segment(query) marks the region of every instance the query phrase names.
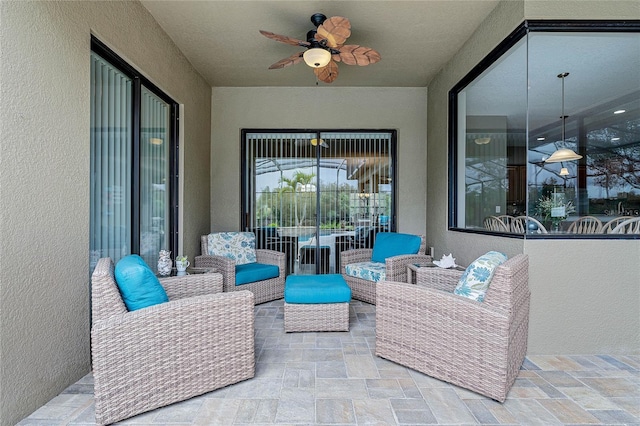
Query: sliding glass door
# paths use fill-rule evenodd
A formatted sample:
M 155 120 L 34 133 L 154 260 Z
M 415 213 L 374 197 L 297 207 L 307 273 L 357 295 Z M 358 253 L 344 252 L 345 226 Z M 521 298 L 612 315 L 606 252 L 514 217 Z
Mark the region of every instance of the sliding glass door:
M 313 273 L 340 273 L 340 251 L 354 247 L 371 247 L 377 232 L 395 229 L 393 177 L 394 167 L 395 131 L 298 131 L 244 130 L 243 135 L 243 227 L 256 233 L 259 248 L 272 248 L 287 253 L 288 273 L 306 274 Z
M 90 201 L 90 267 L 92 271 L 99 257 L 111 257 L 115 263 L 125 255 L 134 253 L 141 255 L 148 265 L 156 270 L 159 249 L 176 251 L 177 211 L 177 104 L 125 63 L 96 39 L 92 39 L 91 68 L 91 112 L 90 135 L 91 154 L 90 177 L 91 188 Z

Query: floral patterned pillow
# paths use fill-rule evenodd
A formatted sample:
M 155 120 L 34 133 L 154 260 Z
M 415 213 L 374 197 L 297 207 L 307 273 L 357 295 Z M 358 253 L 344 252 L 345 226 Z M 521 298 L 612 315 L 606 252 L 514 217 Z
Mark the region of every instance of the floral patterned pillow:
M 249 263 L 253 263 L 257 262 L 255 248 L 255 235 L 251 232 L 222 232 L 220 233 L 213 233 L 208 235 L 208 254 L 218 256 L 225 256 L 235 261 L 236 265 L 240 265 Z
M 477 259 L 467 267 L 454 291 L 454 294 L 469 298 L 476 301 L 480 302 L 484 301 L 485 294 L 488 289 L 496 267 L 503 263 L 507 260 L 507 256 L 502 253 L 494 251 L 490 251 Z

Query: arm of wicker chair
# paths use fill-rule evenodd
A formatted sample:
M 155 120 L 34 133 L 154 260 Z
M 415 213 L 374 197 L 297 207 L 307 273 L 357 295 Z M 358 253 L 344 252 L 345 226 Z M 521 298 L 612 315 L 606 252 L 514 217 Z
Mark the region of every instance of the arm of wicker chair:
M 285 273 L 286 261 L 286 253 L 273 250 L 265 249 L 257 249 L 256 252 L 257 262 L 260 263 L 273 265 L 277 265 L 280 269 L 281 275 Z
M 218 273 L 222 274 L 223 278 L 223 289 L 225 292 L 232 291 L 235 287 L 235 263 L 233 260 L 223 256 L 215 256 L 206 254 L 208 255 L 195 256 L 195 267 L 202 268 L 215 268 Z
M 97 424 L 106 424 L 201 394 L 254 376 L 254 303 L 253 294 L 247 290 L 230 293 L 220 293 L 172 301 L 94 322 L 91 333 L 92 358 L 95 383 L 96 419 Z
M 217 273 L 207 273 L 203 274 L 196 274 L 162 278 L 159 280 L 166 292 L 170 300 L 175 300 L 190 297 L 216 293 L 221 293 L 223 290 L 223 279 L 221 274 Z
M 412 254 L 410 255 L 402 255 L 390 257 L 386 259 L 386 280 L 391 281 L 407 282 L 407 265 L 414 263 L 427 263 L 432 261 L 432 256 L 420 254 Z

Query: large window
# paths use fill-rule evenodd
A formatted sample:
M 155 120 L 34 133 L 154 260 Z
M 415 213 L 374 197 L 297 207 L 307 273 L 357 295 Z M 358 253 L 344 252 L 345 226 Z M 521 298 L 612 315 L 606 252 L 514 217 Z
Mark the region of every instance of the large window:
M 91 68 L 91 113 L 90 136 L 91 149 L 90 240 L 90 265 L 92 271 L 99 257 L 110 257 L 115 261 L 128 254 L 140 254 L 155 271 L 159 249 L 172 250 L 175 255 L 177 225 L 176 144 L 177 116 L 177 104 L 97 40 L 92 39 Z
M 394 175 L 395 131 L 378 130 L 372 131 L 302 131 L 244 130 L 243 135 L 243 229 L 254 231 L 258 238 L 258 246 L 284 251 L 288 254 L 288 273 L 340 273 L 340 251 L 354 247 L 372 247 L 377 232 L 395 230 Z
M 526 22 L 450 91 L 450 135 L 451 159 L 450 228 L 472 232 L 497 233 L 515 237 L 551 238 L 582 237 L 597 238 L 637 238 L 640 218 L 640 48 L 640 23 L 535 21 Z

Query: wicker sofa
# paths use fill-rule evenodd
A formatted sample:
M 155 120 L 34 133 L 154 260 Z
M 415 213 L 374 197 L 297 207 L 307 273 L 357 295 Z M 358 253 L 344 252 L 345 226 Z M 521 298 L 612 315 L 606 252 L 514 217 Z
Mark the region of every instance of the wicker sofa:
M 110 258 L 100 258 L 92 275 L 92 313 L 91 346 L 95 392 L 96 423 L 101 425 L 112 423 L 148 411 L 180 401 L 253 377 L 255 369 L 254 338 L 254 312 L 253 293 L 246 291 L 229 294 L 222 293 L 222 277 L 216 273 L 163 278 L 159 279 L 168 296 L 169 302 L 130 312 L 126 308 L 114 278 L 114 264 Z
M 212 267 L 223 276 L 223 292 L 229 292 L 243 290 L 250 290 L 254 295 L 255 304 L 259 304 L 274 300 L 281 299 L 284 297 L 284 286 L 286 275 L 286 254 L 278 251 L 265 249 L 255 249 L 258 264 L 259 263 L 279 266 L 279 275 L 278 277 L 237 286 L 235 278 L 236 276 L 236 265 L 233 260 L 223 256 L 214 256 L 208 254 L 208 236 L 204 234 L 201 238 L 201 255 L 195 257 L 195 267 Z
M 372 304 L 376 304 L 376 287 L 378 283 L 349 275 L 346 272 L 346 266 L 351 264 L 370 261 L 373 253 L 373 248 L 362 248 L 344 251 L 340 253 L 340 271 L 352 291 L 352 298 Z M 392 281 L 407 282 L 407 265 L 414 263 L 426 263 L 431 261 L 431 256 L 425 255 L 426 243 L 425 236 L 421 236 L 421 241 L 419 250 L 417 254 L 396 256 L 387 258 L 385 262 L 386 268 L 385 280 Z
M 378 284 L 376 315 L 376 355 L 442 380 L 503 402 L 515 380 L 526 354 L 528 329 L 530 294 L 528 286 L 528 257 L 520 253 L 496 268 L 484 301 L 478 302 L 452 294 L 463 271 L 435 268 L 420 268 L 417 272 L 417 284 L 382 282 Z

